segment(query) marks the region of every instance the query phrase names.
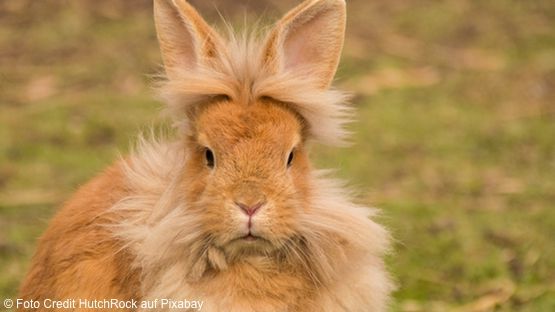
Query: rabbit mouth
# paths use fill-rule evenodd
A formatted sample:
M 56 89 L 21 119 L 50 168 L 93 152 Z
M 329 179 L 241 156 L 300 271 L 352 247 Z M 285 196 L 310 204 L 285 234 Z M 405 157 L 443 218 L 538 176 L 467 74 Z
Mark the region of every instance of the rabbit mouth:
M 230 242 L 232 245 L 239 244 L 239 246 L 243 245 L 244 246 L 253 246 L 262 244 L 263 245 L 271 245 L 270 241 L 267 239 L 261 236 L 255 235 L 250 232 L 249 233 L 242 236 L 237 237 Z
M 249 233 L 248 234 L 242 237 L 241 238 L 241 239 L 246 241 L 251 242 L 261 239 L 262 239 L 261 237 L 253 235 L 254 234 Z

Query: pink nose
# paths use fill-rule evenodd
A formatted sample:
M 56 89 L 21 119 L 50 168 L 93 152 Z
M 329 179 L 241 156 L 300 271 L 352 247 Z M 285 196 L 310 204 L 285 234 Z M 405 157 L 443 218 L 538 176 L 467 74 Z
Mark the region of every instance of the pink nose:
M 237 202 L 234 203 L 239 207 L 249 216 L 251 216 L 255 214 L 257 210 L 263 206 L 264 202 L 260 202 L 254 205 L 252 205 L 250 206 L 243 203 Z

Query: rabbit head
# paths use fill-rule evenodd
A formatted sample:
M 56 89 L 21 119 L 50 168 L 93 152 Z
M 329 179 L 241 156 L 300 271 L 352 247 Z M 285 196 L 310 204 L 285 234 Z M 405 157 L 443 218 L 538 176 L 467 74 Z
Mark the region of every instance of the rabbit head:
M 232 34 L 225 40 L 201 18 L 197 12 L 184 0 L 166 1 L 155 1 L 155 20 L 167 78 L 161 89 L 185 144 L 185 161 L 181 184 L 182 196 L 189 205 L 190 212 L 198 216 L 201 230 L 211 244 L 223 250 L 229 259 L 245 253 L 269 253 L 298 238 L 298 216 L 304 212 L 310 204 L 311 187 L 308 179 L 310 168 L 305 143 L 312 138 L 338 143 L 346 133 L 341 129 L 348 116 L 348 110 L 343 104 L 344 94 L 328 89 L 336 70 L 343 42 L 345 23 L 345 2 L 340 0 L 306 1 L 283 17 L 262 41 L 255 34 L 239 38 Z
M 230 101 L 224 101 L 210 104 L 196 117 L 192 133 L 187 139 L 188 160 L 185 168 L 183 186 L 187 202 L 191 203 L 191 209 L 199 213 L 205 230 L 209 233 L 215 244 L 227 250 L 232 254 L 236 247 L 242 249 L 268 251 L 283 244 L 295 234 L 295 217 L 306 204 L 309 190 L 306 181 L 307 172 L 309 166 L 302 139 L 302 122 L 292 111 L 268 101 L 259 101 L 246 105 Z

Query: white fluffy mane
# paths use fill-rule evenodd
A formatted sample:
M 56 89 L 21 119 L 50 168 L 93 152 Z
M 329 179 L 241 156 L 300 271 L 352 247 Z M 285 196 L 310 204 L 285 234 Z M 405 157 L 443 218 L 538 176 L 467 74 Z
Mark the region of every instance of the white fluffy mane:
M 134 266 L 142 270 L 142 291 L 152 298 L 164 298 L 170 294 L 180 294 L 188 287 L 186 283 L 196 281 L 208 266 L 218 269 L 226 269 L 225 264 L 218 263 L 220 255 L 208 249 L 196 216 L 188 211 L 188 203 L 179 201 L 177 186 L 184 161 L 183 147 L 179 143 L 159 142 L 153 139 L 147 140 L 141 138 L 136 151 L 125 162 L 124 171 L 131 194 L 112 207 L 111 211 L 124 216 L 123 221 L 111 226 L 114 233 L 135 256 Z M 303 264 L 319 285 L 326 287 L 341 278 L 345 267 L 362 271 L 370 269 L 368 282 L 379 284 L 376 296 L 389 293 L 392 286 L 384 272 L 382 258 L 389 250 L 389 236 L 385 228 L 369 219 L 376 211 L 351 203 L 349 192 L 336 181 L 325 177 L 326 171 L 315 171 L 310 178 L 314 193 L 311 199 L 311 208 L 299 215 L 299 232 L 305 243 Z

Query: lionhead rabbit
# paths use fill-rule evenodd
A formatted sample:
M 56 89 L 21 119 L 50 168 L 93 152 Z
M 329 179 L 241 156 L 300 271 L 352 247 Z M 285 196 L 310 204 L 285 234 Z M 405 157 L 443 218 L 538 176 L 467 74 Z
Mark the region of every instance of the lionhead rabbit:
M 134 154 L 118 162 L 80 189 L 54 218 L 41 240 L 20 293 L 21 298 L 41 301 L 46 299 L 135 300 L 140 303 L 128 310 L 149 310 L 141 303 L 150 302 L 153 311 L 180 310 L 174 305 L 162 305 L 160 299 L 203 301 L 202 311 L 385 311 L 392 286 L 381 259 L 388 248 L 388 232 L 368 218 L 370 210 L 353 204 L 339 184 L 312 169 L 307 156 L 306 143 L 313 140 L 339 144 L 345 137 L 344 124 L 349 118 L 344 94 L 329 88 L 337 67 L 343 42 L 346 12 L 344 0 L 307 0 L 288 13 L 261 39 L 259 35 L 222 36 L 209 26 L 185 0 L 155 0 L 154 5 L 155 22 L 167 77 L 160 89 L 176 125 L 177 140 L 141 140 Z

